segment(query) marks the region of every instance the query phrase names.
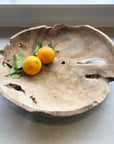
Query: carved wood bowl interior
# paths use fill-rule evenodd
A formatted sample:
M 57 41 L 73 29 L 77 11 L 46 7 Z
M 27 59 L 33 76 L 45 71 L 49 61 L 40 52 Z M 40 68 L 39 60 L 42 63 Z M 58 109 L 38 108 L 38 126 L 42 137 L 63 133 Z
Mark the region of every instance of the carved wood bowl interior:
M 100 31 L 92 27 L 87 25 L 77 26 L 70 26 L 61 24 L 63 25 L 55 25 L 54 27 L 40 26 L 27 29 L 20 32 L 16 34 L 10 38 L 10 44 L 7 44 L 0 52 L 0 93 L 6 98 L 15 104 L 31 112 L 39 113 L 45 115 L 55 117 L 65 117 L 74 115 L 85 112 L 94 107 L 103 101 L 106 97 L 110 90 L 108 84 L 110 81 L 114 80 L 114 45 L 110 38 L 106 35 Z M 44 46 L 51 42 L 56 54 L 56 58 L 52 63 L 47 65 L 43 65 L 41 71 L 37 75 L 33 76 L 24 75 L 19 79 L 13 79 L 10 77 L 5 77 L 5 75 L 9 73 L 11 65 L 13 67 L 13 54 L 22 54 L 25 56 L 33 55 L 36 45 L 41 40 Z M 97 62 L 100 61 L 100 63 Z

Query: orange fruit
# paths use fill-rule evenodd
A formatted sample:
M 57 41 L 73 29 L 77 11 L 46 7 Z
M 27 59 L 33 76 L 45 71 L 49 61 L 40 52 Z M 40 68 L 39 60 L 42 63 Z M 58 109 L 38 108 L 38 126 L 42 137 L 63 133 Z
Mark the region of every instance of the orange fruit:
M 29 56 L 25 58 L 23 64 L 23 69 L 26 74 L 30 75 L 34 75 L 38 73 L 41 69 L 42 64 L 39 58 L 38 58 L 34 56 Z
M 52 62 L 53 61 L 55 57 L 55 53 L 53 49 L 49 47 L 43 47 L 41 48 L 40 48 L 37 54 L 37 56 L 41 61 L 43 64 L 47 64 Z

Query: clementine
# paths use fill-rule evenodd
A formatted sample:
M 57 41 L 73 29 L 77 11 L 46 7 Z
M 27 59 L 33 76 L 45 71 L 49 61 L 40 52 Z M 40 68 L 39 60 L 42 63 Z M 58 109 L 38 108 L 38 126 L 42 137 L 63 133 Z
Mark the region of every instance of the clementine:
M 29 75 L 36 75 L 41 69 L 42 64 L 39 58 L 38 58 L 34 56 L 29 56 L 24 59 L 23 68 L 24 72 Z
M 46 47 L 48 46 L 40 48 L 37 54 L 37 56 L 41 61 L 43 64 L 47 64 L 52 62 L 54 59 L 55 58 L 55 54 L 54 50 L 50 47 Z

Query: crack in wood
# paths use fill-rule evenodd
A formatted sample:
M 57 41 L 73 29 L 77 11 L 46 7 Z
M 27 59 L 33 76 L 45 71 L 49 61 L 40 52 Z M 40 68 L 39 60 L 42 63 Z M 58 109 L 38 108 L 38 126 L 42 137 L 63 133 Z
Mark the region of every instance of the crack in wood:
M 86 77 L 84 78 L 91 79 L 97 79 L 101 78 L 105 79 L 109 82 L 110 82 L 114 81 L 114 77 L 105 77 L 98 74 L 88 74 L 84 76 Z
M 7 86 L 8 88 L 12 88 L 18 91 L 20 91 L 24 93 L 25 95 L 25 90 L 23 90 L 21 86 L 17 84 L 14 84 L 10 83 L 4 86 Z
M 33 103 L 37 104 L 37 103 L 36 99 L 33 95 L 29 97 L 32 99 Z
M 13 68 L 12 67 L 9 63 L 5 62 L 3 62 L 2 65 L 5 66 L 6 64 L 9 68 Z

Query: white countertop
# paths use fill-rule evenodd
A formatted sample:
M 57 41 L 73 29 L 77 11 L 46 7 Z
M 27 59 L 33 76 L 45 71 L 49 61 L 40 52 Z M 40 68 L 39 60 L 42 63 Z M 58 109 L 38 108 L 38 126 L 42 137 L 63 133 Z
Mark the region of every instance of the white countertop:
M 114 82 L 113 82 L 109 84 L 111 90 L 108 96 L 103 103 L 91 110 L 85 113 L 73 117 L 61 119 L 52 119 L 34 115 L 24 110 L 23 110 L 10 102 L 0 95 L 0 144 L 114 144 Z M 0 28 L 0 47 L 1 47 L 7 43 L 10 36 L 24 28 Z M 106 33 L 114 40 L 114 28 L 101 28 L 101 30 L 102 30 Z

